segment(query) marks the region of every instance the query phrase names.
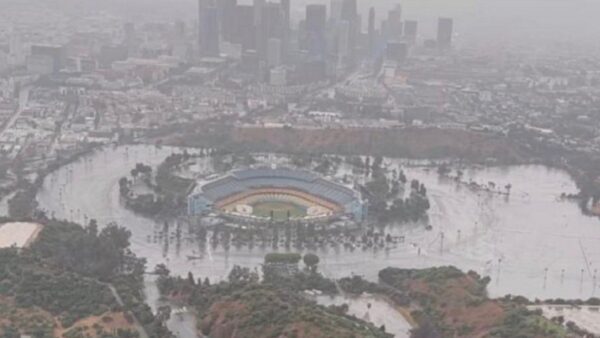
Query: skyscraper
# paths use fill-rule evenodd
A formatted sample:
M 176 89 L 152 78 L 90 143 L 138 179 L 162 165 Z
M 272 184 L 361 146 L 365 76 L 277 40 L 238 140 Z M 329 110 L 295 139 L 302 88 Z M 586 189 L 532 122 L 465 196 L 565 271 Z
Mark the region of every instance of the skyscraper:
M 404 23 L 404 36 L 407 41 L 414 44 L 416 41 L 417 36 L 418 32 L 418 22 L 413 20 L 406 20 Z
M 347 62 L 349 66 L 353 66 L 356 61 L 356 52 L 359 29 L 360 29 L 358 15 L 357 0 L 343 0 L 342 7 L 341 16 L 341 20 L 348 23 L 347 32 L 348 30 L 347 43 Z
M 262 11 L 265 4 L 265 0 L 253 0 L 254 14 L 254 23 L 257 28 L 260 24 L 262 15 Z
M 219 12 L 217 4 L 214 0 L 198 0 L 199 20 L 199 47 L 200 55 L 209 56 L 218 56 L 220 52 L 219 47 Z
M 290 7 L 291 5 L 290 0 L 280 0 L 281 7 L 282 13 L 283 11 L 284 28 L 289 29 L 290 27 L 290 13 L 291 9 Z
M 208 0 L 198 0 L 198 45 L 199 49 L 202 49 L 203 44 L 204 30 L 204 25 L 205 11 L 207 7 Z
M 338 66 L 343 67 L 349 63 L 350 53 L 350 45 L 349 41 L 350 33 L 350 22 L 343 20 L 338 25 L 338 31 L 337 46 Z
M 375 8 L 371 7 L 369 12 L 368 31 L 368 38 L 369 54 L 371 55 L 374 53 L 376 44 L 375 20 Z
M 408 44 L 405 42 L 392 41 L 387 43 L 386 52 L 386 59 L 394 62 L 401 63 L 405 62 L 408 55 Z
M 185 38 L 186 30 L 186 26 L 185 22 L 181 20 L 177 20 L 175 23 L 175 38 L 183 40 Z
M 331 21 L 335 22 L 339 22 L 341 19 L 342 8 L 343 0 L 331 0 L 330 7 L 330 17 Z
M 439 18 L 438 23 L 437 43 L 439 48 L 447 48 L 451 47 L 452 42 L 453 28 L 453 18 Z
M 255 42 L 256 38 L 256 27 L 254 23 L 255 13 L 253 5 L 237 5 L 235 12 L 235 33 L 233 37 L 233 42 L 242 44 L 242 50 L 246 50 L 250 49 L 255 50 L 256 48 Z
M 236 12 L 237 0 L 218 0 L 220 19 L 220 27 L 222 38 L 226 41 L 233 42 L 235 33 L 236 25 L 235 20 Z
M 314 4 L 306 6 L 306 17 L 305 22 L 307 37 L 307 47 L 309 54 L 314 57 L 324 57 L 326 50 L 326 32 L 327 10 L 326 5 Z
M 267 57 L 268 41 L 270 38 L 274 38 L 282 40 L 284 36 L 284 19 L 280 4 L 276 3 L 267 3 L 262 7 L 261 16 L 261 20 L 259 25 L 257 28 L 257 36 L 256 45 L 259 56 L 264 61 Z
M 283 24 L 282 22 L 283 27 L 282 38 L 282 55 L 287 61 L 287 56 L 289 51 L 290 39 L 290 31 L 291 27 L 290 18 L 291 5 L 290 0 L 280 0 L 281 7 L 283 19 Z
M 398 41 L 402 36 L 403 30 L 401 18 L 402 18 L 402 9 L 401 5 L 397 4 L 388 14 L 387 25 L 388 30 L 387 35 L 388 40 L 393 40 Z
M 276 67 L 281 65 L 282 59 L 282 40 L 275 38 L 269 38 L 267 45 L 267 65 L 270 67 Z

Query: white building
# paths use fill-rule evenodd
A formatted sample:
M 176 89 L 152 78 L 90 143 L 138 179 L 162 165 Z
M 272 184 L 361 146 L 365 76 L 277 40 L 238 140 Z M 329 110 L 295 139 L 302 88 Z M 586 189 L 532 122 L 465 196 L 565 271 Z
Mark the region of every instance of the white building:
M 287 85 L 287 72 L 285 68 L 283 67 L 275 67 L 277 68 L 273 68 L 270 72 L 270 85 L 275 86 L 280 86 L 282 87 Z

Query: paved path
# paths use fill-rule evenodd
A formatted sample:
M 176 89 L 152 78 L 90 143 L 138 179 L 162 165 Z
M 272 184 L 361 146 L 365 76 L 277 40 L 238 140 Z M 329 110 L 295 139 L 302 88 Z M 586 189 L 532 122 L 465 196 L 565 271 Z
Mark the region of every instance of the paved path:
M 112 284 L 95 281 L 109 288 L 113 296 L 117 302 L 121 307 L 125 308 L 125 304 L 115 287 Z M 140 336 L 140 338 L 149 338 L 149 336 L 144 327 L 138 319 L 134 313 L 131 313 L 134 323 Z

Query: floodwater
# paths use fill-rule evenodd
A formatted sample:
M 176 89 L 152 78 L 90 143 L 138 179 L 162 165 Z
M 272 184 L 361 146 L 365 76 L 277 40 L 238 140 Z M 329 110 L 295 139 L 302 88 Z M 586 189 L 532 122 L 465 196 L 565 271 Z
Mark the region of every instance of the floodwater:
M 559 200 L 560 193 L 576 193 L 575 184 L 565 172 L 538 166 L 523 166 L 465 169 L 463 180 L 486 184 L 492 180 L 499 188 L 512 183 L 512 190 L 509 197 L 500 194 L 474 190 L 452 180 L 440 177 L 435 170 L 407 165 L 406 161 L 397 160 L 394 165 L 402 163 L 409 180 L 415 178 L 425 183 L 432 205 L 429 222 L 434 229 L 428 232 L 422 224 L 412 224 L 393 227 L 387 230 L 406 236 L 406 243 L 390 250 L 366 250 L 324 249 L 316 252 L 321 258 L 320 270 L 331 278 L 357 274 L 376 280 L 378 271 L 389 266 L 404 268 L 420 268 L 445 265 L 454 265 L 464 270 L 472 270 L 492 278 L 489 288 L 491 295 L 519 294 L 532 298 L 586 298 L 596 295 L 596 271 L 600 263 L 600 219 L 582 215 L 576 203 Z M 182 241 L 181 245 L 164 246 L 149 240 L 162 225 L 135 214 L 123 208 L 119 201 L 118 179 L 126 175 L 138 161 L 155 166 L 176 149 L 147 146 L 132 146 L 101 150 L 48 176 L 38 196 L 40 207 L 56 217 L 85 222 L 94 217 L 101 224 L 116 222 L 132 231 L 132 249 L 137 255 L 147 258 L 150 270 L 158 263 L 165 263 L 173 273 L 186 275 L 191 270 L 197 278 L 224 279 L 234 264 L 256 268 L 270 249 L 250 248 L 224 250 L 220 246 L 214 249 L 209 245 L 202 249 L 192 241 Z M 203 258 L 188 261 L 188 256 Z
M 577 326 L 586 330 L 593 334 L 600 334 L 600 307 L 596 306 L 579 306 L 557 305 L 545 305 L 541 306 L 531 306 L 528 308 L 532 310 L 541 309 L 544 316 L 549 319 L 562 316 L 565 322 L 573 321 Z
M 324 306 L 334 305 L 339 306 L 344 304 L 348 304 L 348 314 L 372 323 L 378 327 L 384 325 L 387 333 L 394 334 L 395 338 L 406 338 L 410 337 L 411 326 L 405 319 L 400 312 L 395 309 L 389 302 L 381 298 L 371 295 L 364 295 L 357 297 L 352 297 L 336 296 L 332 297 L 324 295 L 320 295 L 316 297 L 317 303 Z
M 158 307 L 166 305 L 171 307 L 171 314 L 169 320 L 167 320 L 166 325 L 169 330 L 179 338 L 198 338 L 197 327 L 197 323 L 195 314 L 179 304 L 171 303 L 161 299 L 159 291 L 155 281 L 156 276 L 147 275 L 145 279 L 145 290 L 146 301 L 155 314 L 158 308 Z

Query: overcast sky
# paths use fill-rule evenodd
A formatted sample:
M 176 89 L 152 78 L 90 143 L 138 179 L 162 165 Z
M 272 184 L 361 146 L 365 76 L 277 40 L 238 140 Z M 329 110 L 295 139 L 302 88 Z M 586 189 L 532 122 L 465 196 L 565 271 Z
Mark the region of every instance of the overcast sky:
M 389 9 L 397 3 L 402 3 L 404 10 L 403 17 L 420 20 L 420 38 L 434 37 L 437 18 L 441 16 L 454 17 L 455 23 L 456 41 L 461 44 L 489 44 L 495 46 L 559 43 L 582 47 L 586 46 L 595 48 L 600 46 L 600 0 L 405 0 L 401 1 L 391 0 L 358 0 L 364 24 L 369 6 L 376 6 L 378 19 L 384 17 Z M 6 6 L 12 3 L 34 2 L 46 4 L 56 2 L 81 7 L 87 4 L 96 7 L 118 9 L 119 13 L 131 19 L 148 18 L 159 20 L 175 20 L 181 17 L 188 21 L 195 20 L 197 0 L 0 0 L 0 4 Z M 293 10 L 293 18 L 295 22 L 303 16 L 305 5 L 309 3 L 322 3 L 329 4 L 331 0 L 292 0 Z M 241 4 L 252 0 L 239 0 Z

